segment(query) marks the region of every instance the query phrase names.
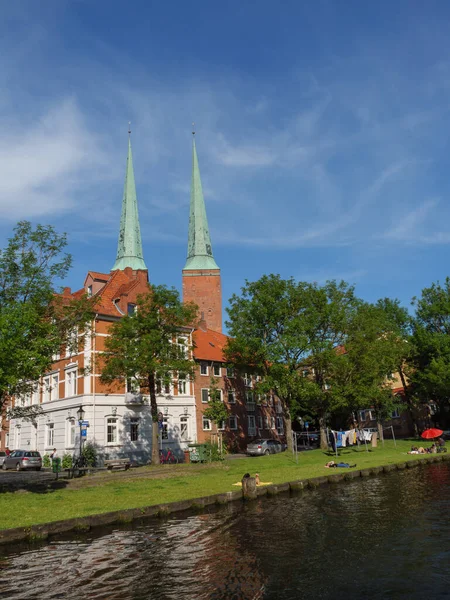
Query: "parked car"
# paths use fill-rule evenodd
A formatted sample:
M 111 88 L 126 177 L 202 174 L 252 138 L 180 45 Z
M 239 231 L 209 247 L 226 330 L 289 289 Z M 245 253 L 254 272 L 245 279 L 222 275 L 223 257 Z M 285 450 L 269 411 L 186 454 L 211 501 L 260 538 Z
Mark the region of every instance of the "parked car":
M 277 440 L 271 439 L 259 439 L 253 442 L 252 442 L 247 445 L 246 453 L 251 456 L 269 455 L 269 454 L 282 452 L 285 448 L 283 444 Z
M 297 448 L 302 449 L 305 447 L 314 446 L 318 446 L 320 443 L 320 432 L 313 431 L 311 432 L 305 432 L 297 433 Z
M 34 469 L 40 472 L 42 465 L 42 459 L 40 453 L 36 451 L 15 450 L 9 456 L 4 458 L 2 466 L 2 470 L 13 469 L 19 471 L 23 469 Z
M 5 458 L 6 458 L 6 452 L 4 451 L 0 451 L 0 466 L 2 466 Z

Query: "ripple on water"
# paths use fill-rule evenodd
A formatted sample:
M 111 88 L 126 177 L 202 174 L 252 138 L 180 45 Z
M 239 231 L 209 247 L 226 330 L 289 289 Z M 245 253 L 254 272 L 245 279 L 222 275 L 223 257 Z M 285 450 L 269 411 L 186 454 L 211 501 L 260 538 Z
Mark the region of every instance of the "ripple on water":
M 450 598 L 448 568 L 450 561 L 450 465 L 439 464 L 321 488 L 290 498 L 286 496 L 258 501 L 247 505 L 232 504 L 219 511 L 182 518 L 174 517 L 166 521 L 117 529 L 109 533 L 70 538 L 18 551 L 7 550 L 0 564 L 0 597 L 8 600 L 74 598 L 118 600 L 156 599 L 237 600 L 364 597 L 421 599 L 430 595 L 439 598 Z

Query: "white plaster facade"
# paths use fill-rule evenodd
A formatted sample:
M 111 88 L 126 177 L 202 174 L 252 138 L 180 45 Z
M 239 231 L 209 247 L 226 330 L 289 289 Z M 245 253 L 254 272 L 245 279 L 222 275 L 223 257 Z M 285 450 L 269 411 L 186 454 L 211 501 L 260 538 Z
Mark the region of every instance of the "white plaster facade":
M 81 405 L 84 411 L 84 420 L 90 423 L 82 443 L 91 442 L 96 446 L 100 458 L 128 457 L 139 463 L 145 463 L 151 458 L 151 431 L 152 423 L 149 403 L 147 398 L 132 394 L 119 395 L 115 394 L 84 394 L 42 403 L 43 414 L 38 417 L 35 424 L 19 419 L 11 419 L 9 442 L 11 449 L 24 449 L 37 450 L 43 455 L 56 448 L 60 457 L 67 453 L 77 456 L 80 446 L 80 427 L 77 418 L 77 411 Z M 160 432 L 159 441 L 163 449 L 170 448 L 181 459 L 190 442 L 194 442 L 197 438 L 194 396 L 187 396 L 158 395 L 158 409 L 163 417 L 163 428 Z

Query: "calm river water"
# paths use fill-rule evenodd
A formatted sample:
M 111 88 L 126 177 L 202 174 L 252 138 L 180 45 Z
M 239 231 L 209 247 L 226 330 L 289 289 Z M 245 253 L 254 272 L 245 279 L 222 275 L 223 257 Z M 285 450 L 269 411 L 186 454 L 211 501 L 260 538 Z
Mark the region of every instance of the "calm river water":
M 112 529 L 94 535 L 64 538 L 50 544 L 18 547 L 4 551 L 0 563 L 0 597 L 9 599 L 46 599 L 67 598 L 120 600 L 157 599 L 217 600 L 222 599 L 306 599 L 403 598 L 407 599 L 450 598 L 450 465 L 441 463 L 429 466 L 321 488 L 292 497 L 286 496 L 263 500 L 246 505 L 234 504 L 213 512 L 184 518 L 175 517 L 163 522 Z

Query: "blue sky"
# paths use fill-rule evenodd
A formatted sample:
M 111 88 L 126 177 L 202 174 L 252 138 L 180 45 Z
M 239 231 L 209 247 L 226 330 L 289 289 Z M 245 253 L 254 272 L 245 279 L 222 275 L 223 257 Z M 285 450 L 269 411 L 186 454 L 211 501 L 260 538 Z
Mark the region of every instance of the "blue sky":
M 405 304 L 424 287 L 447 276 L 450 238 L 449 170 L 450 154 L 450 5 L 446 2 L 385 1 L 247 2 L 174 1 L 56 0 L 11 2 L 0 0 L 0 69 L 2 84 L 0 91 L 0 246 L 4 245 L 18 219 L 51 224 L 68 233 L 75 264 L 66 284 L 80 288 L 87 270 L 109 271 L 115 259 L 126 160 L 128 120 L 132 122 L 133 154 L 145 258 L 151 281 L 181 287 L 181 272 L 186 256 L 191 164 L 191 122 L 196 122 L 196 141 L 214 253 L 222 272 L 224 302 L 245 283 L 271 272 L 320 283 L 335 278 L 355 283 L 358 294 L 369 301 L 385 296 L 398 297 Z

